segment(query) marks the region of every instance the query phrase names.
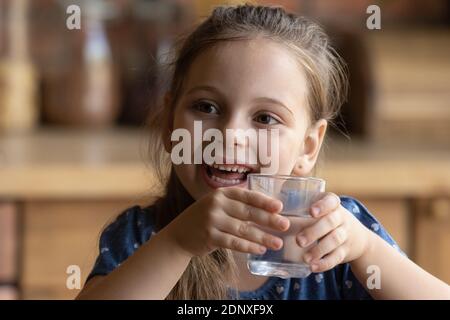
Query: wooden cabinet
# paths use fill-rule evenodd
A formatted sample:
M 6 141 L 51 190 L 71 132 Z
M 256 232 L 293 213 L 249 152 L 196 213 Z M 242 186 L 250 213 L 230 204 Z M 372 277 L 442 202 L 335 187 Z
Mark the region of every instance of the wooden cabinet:
M 81 286 L 83 284 L 92 267 L 98 252 L 98 242 L 101 231 L 123 210 L 134 203 L 127 201 L 110 200 L 112 201 L 90 201 L 86 202 L 80 201 L 62 201 L 54 202 L 44 201 L 25 203 L 24 208 L 22 266 L 22 275 L 20 284 L 22 291 L 22 299 L 72 299 L 78 294 L 79 290 L 69 290 L 66 286 L 67 275 L 66 270 L 71 265 L 79 266 L 81 271 Z
M 437 276 L 445 282 L 450 283 L 450 198 L 444 198 L 440 199 L 435 199 L 428 201 L 417 201 L 417 211 L 415 224 L 414 237 L 416 244 L 416 254 L 415 258 L 417 263 L 426 270 Z
M 5 299 L 17 299 L 18 293 L 16 285 L 18 280 L 18 260 L 19 256 L 18 251 L 19 242 L 18 227 L 19 219 L 18 208 L 13 202 L 0 202 L 0 300 Z

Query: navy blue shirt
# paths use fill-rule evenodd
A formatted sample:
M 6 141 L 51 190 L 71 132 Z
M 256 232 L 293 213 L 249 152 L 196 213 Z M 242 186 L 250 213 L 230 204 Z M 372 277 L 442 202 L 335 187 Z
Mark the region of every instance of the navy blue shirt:
M 270 277 L 261 287 L 254 291 L 230 291 L 230 299 L 274 299 L 293 300 L 316 299 L 372 299 L 353 274 L 349 263 L 344 263 L 328 271 L 320 273 L 313 273 L 305 278 L 296 278 L 284 279 L 276 277 Z M 94 266 L 86 281 L 97 275 L 106 275 L 112 271 L 130 256 L 155 233 L 152 212 L 153 207 L 143 208 L 134 206 L 121 213 L 103 232 L 100 237 L 99 248 L 99 253 Z M 341 205 L 350 212 L 364 225 L 385 240 L 403 254 L 393 239 L 377 220 L 360 202 L 353 198 L 341 195 Z

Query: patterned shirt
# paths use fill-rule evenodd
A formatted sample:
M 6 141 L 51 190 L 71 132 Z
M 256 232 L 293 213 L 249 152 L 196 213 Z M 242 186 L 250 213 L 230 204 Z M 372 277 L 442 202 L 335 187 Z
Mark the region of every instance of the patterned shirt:
M 319 273 L 313 273 L 305 278 L 294 278 L 284 279 L 276 277 L 270 277 L 259 289 L 252 291 L 230 291 L 229 299 L 252 299 L 256 300 L 279 299 L 287 300 L 328 299 L 371 299 L 371 297 L 353 274 L 349 262 L 339 265 L 328 271 Z M 122 213 L 101 234 L 99 244 L 99 253 L 94 266 L 86 281 L 97 275 L 106 275 L 112 271 L 135 252 L 140 246 L 151 238 L 155 233 L 153 211 L 153 207 L 142 208 L 138 206 L 133 206 Z M 341 196 L 341 205 L 354 215 L 361 223 L 386 241 L 403 254 L 393 239 L 366 207 L 353 197 Z

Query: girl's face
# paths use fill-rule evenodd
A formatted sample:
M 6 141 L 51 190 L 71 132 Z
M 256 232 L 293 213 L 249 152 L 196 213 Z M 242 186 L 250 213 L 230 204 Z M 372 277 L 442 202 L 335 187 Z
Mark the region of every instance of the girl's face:
M 278 129 L 277 145 L 279 158 L 276 172 L 271 173 L 306 176 L 314 166 L 326 129 L 327 121 L 321 120 L 311 126 L 307 102 L 307 87 L 305 77 L 294 55 L 280 44 L 266 39 L 257 38 L 252 40 L 231 41 L 222 43 L 200 54 L 193 62 L 184 80 L 182 92 L 175 107 L 172 129 L 186 128 L 194 139 L 194 121 L 201 121 L 203 132 L 210 128 L 216 128 L 222 132 L 225 146 L 226 142 L 226 129 L 267 129 L 270 137 L 270 130 Z M 214 166 L 209 166 L 203 163 L 174 165 L 178 177 L 194 199 L 198 199 L 215 188 L 235 185 L 246 187 L 246 171 L 261 172 L 262 163 L 242 165 L 222 165 L 222 170 Z M 235 135 L 235 162 L 238 148 L 250 148 L 248 139 L 242 139 Z M 179 144 L 167 137 L 166 146 Z M 171 100 L 168 93 L 166 103 Z

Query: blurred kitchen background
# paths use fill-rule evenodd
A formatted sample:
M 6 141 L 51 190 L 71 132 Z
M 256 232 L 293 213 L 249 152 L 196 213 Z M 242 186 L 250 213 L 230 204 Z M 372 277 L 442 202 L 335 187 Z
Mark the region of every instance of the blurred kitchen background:
M 98 251 L 98 237 L 103 227 L 125 208 L 135 204 L 149 204 L 159 187 L 146 161 L 146 118 L 164 90 L 165 70 L 158 67 L 177 35 L 188 31 L 211 11 L 213 5 L 243 1 L 173 0 L 88 0 L 0 0 L 0 299 L 63 299 L 75 297 L 80 290 L 67 288 L 68 266 L 77 265 L 81 271 L 81 286 L 90 271 Z M 357 197 L 378 217 L 408 255 L 422 267 L 449 283 L 450 275 L 450 3 L 444 0 L 403 0 L 381 1 L 347 0 L 287 0 L 283 1 L 253 1 L 264 4 L 279 4 L 292 11 L 315 18 L 326 27 L 340 53 L 348 63 L 351 86 L 349 99 L 328 139 L 316 175 L 327 179 L 327 190 Z M 67 9 L 72 3 L 81 7 L 81 30 L 70 30 L 66 27 Z M 366 7 L 376 3 L 381 9 L 381 30 L 368 30 Z

